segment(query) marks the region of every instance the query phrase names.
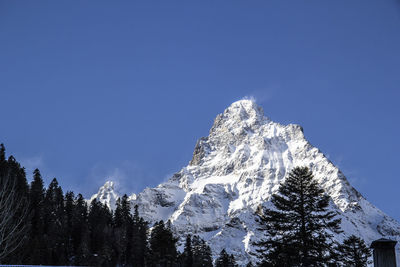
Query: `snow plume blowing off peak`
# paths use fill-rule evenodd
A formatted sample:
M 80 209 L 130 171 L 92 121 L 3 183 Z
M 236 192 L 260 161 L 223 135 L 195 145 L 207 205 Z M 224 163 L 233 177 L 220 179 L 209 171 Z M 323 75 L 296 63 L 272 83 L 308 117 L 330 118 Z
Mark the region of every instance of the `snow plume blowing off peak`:
M 216 117 L 213 129 L 219 124 L 217 123 L 226 122 L 233 122 L 240 123 L 244 126 L 247 125 L 249 126 L 253 124 L 262 123 L 263 121 L 268 119 L 264 117 L 264 113 L 262 108 L 256 104 L 254 100 L 245 99 L 234 102 L 221 114 Z
M 353 188 L 340 170 L 328 160 L 320 150 L 314 147 L 305 139 L 302 127 L 294 124 L 284 125 L 272 121 L 264 116 L 263 110 L 252 100 L 245 99 L 233 103 L 222 113 L 217 116 L 208 136 L 200 138 L 197 143 L 190 163 L 172 176 L 168 181 L 153 188 L 147 188 L 139 194 L 130 197 L 132 207 L 137 204 L 141 215 L 151 223 L 161 220 L 170 220 L 177 234 L 183 238 L 189 233 L 198 235 L 208 241 L 215 256 L 224 248 L 230 253 L 234 254 L 240 264 L 246 264 L 250 259 L 254 263 L 256 258 L 250 253 L 256 251 L 252 244 L 261 234 L 255 221 L 255 211 L 261 205 L 268 205 L 272 194 L 276 192 L 288 173 L 296 166 L 306 166 L 312 171 L 317 182 L 331 198 L 330 209 L 339 215 L 343 232 L 334 236 L 339 242 L 353 234 L 362 238 L 368 243 L 382 237 L 400 240 L 400 224 L 375 207 Z M 113 208 L 118 195 L 109 182 L 93 197 Z

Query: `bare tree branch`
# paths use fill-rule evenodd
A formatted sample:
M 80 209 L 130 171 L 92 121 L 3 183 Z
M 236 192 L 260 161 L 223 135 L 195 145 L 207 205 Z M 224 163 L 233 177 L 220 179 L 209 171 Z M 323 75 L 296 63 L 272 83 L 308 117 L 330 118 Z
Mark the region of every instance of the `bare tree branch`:
M 25 234 L 27 229 L 26 224 L 26 220 L 28 212 L 28 203 L 25 197 L 21 197 L 16 191 L 16 180 L 8 173 L 0 176 L 0 262 L 1 262 L 21 245 L 24 240 Z

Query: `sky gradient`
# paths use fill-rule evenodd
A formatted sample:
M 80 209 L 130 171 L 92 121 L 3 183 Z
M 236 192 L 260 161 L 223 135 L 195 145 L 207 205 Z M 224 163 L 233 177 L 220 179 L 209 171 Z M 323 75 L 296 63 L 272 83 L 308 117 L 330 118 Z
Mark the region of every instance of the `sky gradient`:
M 53 177 L 57 177 L 64 190 L 73 190 L 89 197 L 110 177 L 118 181 L 122 193 L 140 192 L 145 186 L 155 186 L 189 163 L 197 139 L 207 135 L 215 117 L 234 101 L 253 96 L 269 118 L 282 124 L 295 123 L 303 126 L 306 138 L 339 166 L 354 187 L 376 206 L 400 221 L 399 131 L 400 95 L 400 2 L 396 0 L 370 1 L 166 1 L 25 1 L 0 1 L 0 142 L 5 143 L 8 154 L 12 154 L 27 167 L 29 179 L 33 169 L 39 167 L 47 184 Z

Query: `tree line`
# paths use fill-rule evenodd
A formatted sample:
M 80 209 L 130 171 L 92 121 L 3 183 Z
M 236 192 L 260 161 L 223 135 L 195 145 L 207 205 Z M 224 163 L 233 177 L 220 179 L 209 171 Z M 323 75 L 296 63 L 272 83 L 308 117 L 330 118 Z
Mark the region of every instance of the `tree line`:
M 70 191 L 64 193 L 55 177 L 46 188 L 38 168 L 33 173 L 33 180 L 28 184 L 24 168 L 11 155 L 7 160 L 4 147 L 1 143 L 0 148 L 0 263 L 43 265 L 177 267 L 238 267 L 234 256 L 223 250 L 219 253 L 219 257 L 213 262 L 211 249 L 205 240 L 196 235 L 185 235 L 182 253 L 178 249 L 180 238 L 176 236 L 169 222 L 160 221 L 151 226 L 140 216 L 137 205 L 132 209 L 126 194 L 118 200 L 114 211 L 95 199 L 88 203 L 80 193 L 76 195 Z M 318 185 L 314 179 L 310 170 L 306 168 L 294 168 L 271 200 L 272 206 L 257 209 L 258 227 L 266 236 L 252 243 L 257 249 L 254 255 L 258 257 L 258 262 L 248 263 L 247 266 L 323 266 L 366 266 L 370 253 L 363 240 L 353 235 L 340 245 L 332 239 L 332 233 L 340 233 L 340 221 L 333 212 L 328 210 L 330 199 Z
M 28 184 L 24 168 L 11 156 L 6 160 L 4 145 L 0 144 L 0 263 L 41 265 L 110 266 L 167 267 L 213 267 L 212 252 L 207 242 L 198 236 L 186 235 L 183 252 L 179 252 L 177 248 L 179 239 L 174 233 L 169 222 L 160 221 L 151 226 L 140 216 L 137 205 L 132 212 L 127 195 L 117 200 L 115 210 L 111 211 L 108 206 L 94 199 L 88 204 L 81 194 L 75 195 L 72 191 L 64 192 L 55 177 L 46 189 L 40 172 L 37 168 L 33 173 L 33 180 Z M 222 249 L 221 255 L 216 261 L 216 267 L 237 266 L 234 257 Z

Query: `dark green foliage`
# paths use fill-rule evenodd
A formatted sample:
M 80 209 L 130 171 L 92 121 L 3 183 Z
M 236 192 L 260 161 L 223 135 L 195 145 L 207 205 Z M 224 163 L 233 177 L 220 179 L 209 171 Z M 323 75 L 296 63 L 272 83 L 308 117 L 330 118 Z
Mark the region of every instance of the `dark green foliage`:
M 183 263 L 185 267 L 193 267 L 193 256 L 192 241 L 190 233 L 189 235 L 187 235 L 184 247 L 184 250 L 182 255 L 183 259 Z
M 27 259 L 26 259 L 28 263 L 33 264 L 40 264 L 45 256 L 45 242 L 43 238 L 44 230 L 44 201 L 45 191 L 43 181 L 39 170 L 35 168 L 33 175 L 33 180 L 31 183 L 29 193 L 31 217 L 30 215 L 30 227 L 28 245 L 30 252 Z
M 204 240 L 199 237 L 199 236 L 195 235 L 192 239 L 193 260 L 193 267 L 211 267 L 213 266 L 212 261 L 212 256 L 211 249 Z
M 132 262 L 136 266 L 141 267 L 145 266 L 146 257 L 148 253 L 147 242 L 148 223 L 144 221 L 144 219 L 139 216 L 138 207 L 139 206 L 135 205 L 134 210 L 132 230 L 132 248 L 131 252 L 132 258 Z
M 115 260 L 115 256 L 114 256 L 110 247 L 113 239 L 112 225 L 113 221 L 112 214 L 107 206 L 94 199 L 91 203 L 89 208 L 88 221 L 89 234 L 88 239 L 88 245 L 90 253 L 89 258 L 89 265 L 96 266 L 112 265 Z
M 23 198 L 27 198 L 29 190 L 29 187 L 26 179 L 26 175 L 25 170 L 16 160 L 13 156 L 10 156 L 7 161 L 7 168 L 9 173 L 13 179 L 14 181 L 16 192 Z
M 54 177 L 46 190 L 39 169 L 34 170 L 32 183 L 28 186 L 24 170 L 13 156 L 6 158 L 4 145 L 0 145 L 0 208 L 2 202 L 8 209 L 0 209 L 1 234 L 9 232 L 13 235 L 6 235 L 6 239 L 0 242 L 0 263 L 50 265 L 115 266 L 146 266 L 146 260 L 149 254 L 147 243 L 148 224 L 139 215 L 137 205 L 133 217 L 130 212 L 130 205 L 126 195 L 121 199 L 114 215 L 107 207 L 96 200 L 92 200 L 89 209 L 83 196 L 79 194 L 75 197 L 74 192 L 67 192 L 64 196 L 62 188 Z M 172 261 L 176 260 L 176 255 Z
M 179 266 L 188 267 L 213 267 L 212 260 L 212 255 L 211 250 L 207 243 L 197 235 L 192 237 L 189 233 L 186 238 L 183 253 L 179 257 Z
M 73 192 L 68 192 L 65 194 L 64 211 L 64 224 L 63 226 L 65 234 L 64 241 L 65 250 L 66 255 L 66 259 L 70 259 L 74 257 L 74 253 L 75 253 L 72 242 L 72 237 L 71 237 L 73 226 L 73 221 L 74 203 L 74 199 L 75 197 Z
M 62 265 L 66 258 L 66 250 L 64 242 L 65 240 L 65 222 L 64 197 L 63 192 L 55 177 L 51 182 L 46 191 L 44 201 L 44 238 L 47 246 L 46 253 L 46 257 L 45 257 L 47 264 L 54 265 Z
M 158 221 L 160 222 L 155 223 L 151 232 L 149 243 L 150 247 L 150 266 L 169 267 L 177 265 L 177 259 L 178 253 L 176 248 L 176 244 L 178 239 L 173 235 L 169 221 L 166 226 L 163 221 Z
M 342 244 L 337 247 L 339 260 L 338 262 L 343 266 L 354 267 L 364 267 L 368 265 L 368 259 L 371 255 L 370 249 L 368 248 L 363 240 L 353 235 L 350 236 L 350 237 L 344 240 Z
M 131 258 L 132 242 L 132 226 L 133 222 L 130 210 L 130 205 L 126 193 L 122 198 L 117 200 L 115 212 L 114 217 L 114 227 L 113 229 L 118 253 L 117 256 L 117 262 L 122 265 L 126 265 L 131 263 Z
M 0 144 L 0 167 L 2 167 L 2 171 L 3 170 L 5 162 L 6 162 L 5 149 L 5 148 L 4 144 Z
M 31 230 L 35 232 L 35 235 L 40 235 L 43 231 L 43 215 L 44 199 L 45 193 L 44 184 L 39 170 L 35 168 L 34 173 L 33 180 L 31 183 L 29 193 L 30 204 L 30 208 L 32 212 L 31 221 Z
M 229 254 L 223 249 L 220 253 L 219 257 L 216 259 L 215 266 L 218 267 L 236 267 L 237 265 L 234 256 Z
M 86 202 L 81 194 L 78 194 L 74 201 L 74 205 L 72 213 L 71 231 L 69 235 L 70 241 L 72 245 L 73 257 L 69 258 L 69 262 L 74 265 L 85 265 L 89 256 L 89 251 L 87 243 L 89 232 L 87 224 L 88 216 L 88 208 Z
M 307 167 L 297 167 L 291 171 L 285 181 L 279 188 L 278 194 L 274 194 L 271 199 L 273 207 L 257 211 L 260 225 L 259 229 L 264 231 L 267 235 L 265 239 L 254 244 L 259 247 L 258 256 L 264 266 L 318 266 L 329 263 L 334 261 L 334 253 L 331 239 L 332 235 L 328 233 L 328 229 L 334 232 L 339 232 L 340 219 L 335 219 L 335 213 L 327 210 L 330 199 L 318 185 L 311 172 Z
M 114 224 L 115 228 L 117 228 L 125 226 L 131 223 L 132 217 L 130 211 L 130 205 L 128 200 L 128 196 L 125 194 L 122 198 L 117 200 L 115 212 L 114 217 Z

